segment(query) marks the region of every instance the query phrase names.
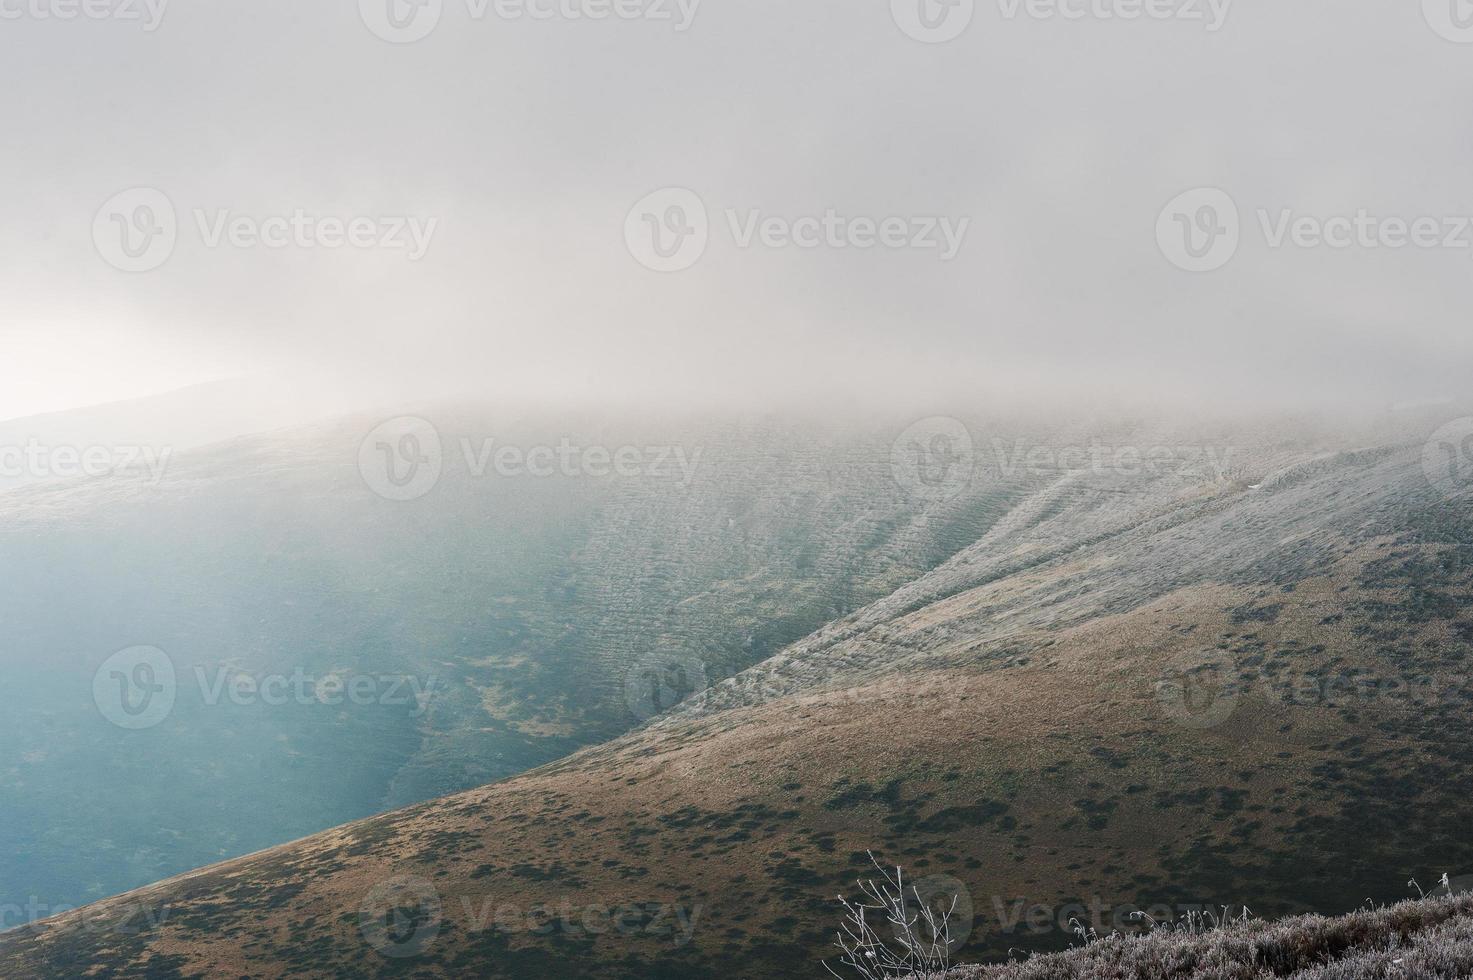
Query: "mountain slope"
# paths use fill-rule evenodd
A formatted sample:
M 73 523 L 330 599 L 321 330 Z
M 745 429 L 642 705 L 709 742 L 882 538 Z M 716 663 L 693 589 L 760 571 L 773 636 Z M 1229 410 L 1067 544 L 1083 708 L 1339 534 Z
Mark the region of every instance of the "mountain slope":
M 151 887 L 0 939 L 0 972 L 255 976 L 782 977 L 812 974 L 830 949 L 838 893 L 851 891 L 871 849 L 922 877 L 928 892 L 962 895 L 973 916 L 963 958 L 1062 947 L 1076 910 L 1107 928 L 1128 909 L 1163 906 L 1169 911 L 1245 903 L 1264 916 L 1304 910 L 1338 911 L 1403 894 L 1404 877 L 1473 864 L 1465 786 L 1473 770 L 1465 657 L 1473 631 L 1469 508 L 1428 484 L 1418 441 L 1345 451 L 1269 448 L 1247 454 L 1236 483 L 1125 471 L 1059 475 L 984 529 L 952 559 L 630 734 L 516 778 L 378 817 Z
M 1 715 L 0 928 L 385 810 L 511 776 L 626 732 L 682 694 L 731 675 L 943 561 L 1006 511 L 1026 480 L 989 481 L 937 511 L 910 497 L 891 475 L 889 431 L 833 432 L 820 427 L 717 419 L 684 426 L 431 411 L 443 448 L 443 476 L 425 496 L 404 502 L 377 496 L 361 469 L 360 448 L 381 419 L 365 418 L 240 440 L 177 456 L 157 484 L 147 472 L 21 489 L 0 497 L 1 671 L 16 697 Z M 140 646 L 172 659 L 178 695 L 168 716 L 140 731 L 114 727 L 93 700 L 112 691 L 109 657 Z M 642 466 L 627 475 L 572 471 L 545 477 L 474 469 L 490 447 L 558 447 L 564 440 L 576 446 L 635 447 Z M 689 666 L 688 689 L 649 691 L 646 675 Z M 325 693 L 363 680 L 366 698 Z

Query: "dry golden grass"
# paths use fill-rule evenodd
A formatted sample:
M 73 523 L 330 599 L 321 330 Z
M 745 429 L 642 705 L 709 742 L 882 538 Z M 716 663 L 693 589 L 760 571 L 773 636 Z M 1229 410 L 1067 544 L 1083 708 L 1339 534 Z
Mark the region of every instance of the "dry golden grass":
M 801 975 L 825 954 L 836 918 L 834 895 L 851 889 L 869 848 L 921 875 L 943 874 L 965 884 L 977 915 L 966 957 L 1062 946 L 1064 931 L 1008 928 L 1013 909 L 1093 901 L 1104 907 L 1249 903 L 1265 914 L 1387 896 L 1423 861 L 1422 841 L 1452 839 L 1473 810 L 1452 788 L 1471 772 L 1467 750 L 1438 743 L 1442 725 L 1473 720 L 1461 698 L 1429 706 L 1394 697 L 1284 699 L 1272 667 L 1386 675 L 1408 669 L 1408 651 L 1427 654 L 1412 667 L 1454 684 L 1457 665 L 1431 656 L 1453 647 L 1454 619 L 1378 623 L 1376 609 L 1397 603 L 1399 584 L 1368 585 L 1367 568 L 1394 547 L 1375 540 L 1292 588 L 1218 584 L 1177 590 L 1134 610 L 1048 631 L 1031 630 L 981 649 L 963 636 L 916 652 L 890 675 L 637 733 L 503 783 L 352 825 L 101 904 L 94 916 L 141 903 L 166 910 L 165 924 L 145 936 L 98 936 L 80 930 L 80 913 L 0 942 L 0 972 L 70 963 L 90 970 L 153 968 L 158 976 L 450 975 L 527 976 L 563 963 L 562 977 L 719 976 L 735 960 L 751 978 Z M 401 876 L 428 881 L 441 902 L 439 932 L 416 958 L 384 958 L 366 945 L 359 910 L 376 886 Z M 507 907 L 524 912 L 565 905 L 574 910 L 657 905 L 696 917 L 690 943 L 642 930 L 585 935 L 561 925 L 542 935 L 488 925 L 485 910 Z M 887 636 L 902 648 L 941 625 L 977 615 L 1039 583 L 1008 579 L 940 601 L 891 624 Z M 1160 684 L 1215 664 L 1217 685 L 1249 677 L 1215 725 L 1175 713 Z

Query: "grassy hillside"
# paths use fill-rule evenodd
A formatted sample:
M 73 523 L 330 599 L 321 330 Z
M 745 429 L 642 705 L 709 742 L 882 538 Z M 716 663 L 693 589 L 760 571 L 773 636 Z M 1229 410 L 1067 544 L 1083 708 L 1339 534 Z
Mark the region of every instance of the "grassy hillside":
M 1303 916 L 1276 922 L 1248 921 L 1200 934 L 1160 931 L 1148 935 L 1114 938 L 1065 953 L 1043 956 L 1012 965 L 958 969 L 946 975 L 944 980 L 1206 980 L 1259 980 L 1268 977 L 1302 980 L 1458 980 L 1473 974 L 1473 899 L 1465 895 L 1403 902 L 1391 907 L 1361 910 L 1339 917 Z
M 443 476 L 425 497 L 401 502 L 375 495 L 359 468 L 359 448 L 379 418 L 243 440 L 176 457 L 159 484 L 130 475 L 0 494 L 0 621 L 6 628 L 0 663 L 14 696 L 0 715 L 0 928 L 382 811 L 515 775 L 624 733 L 702 682 L 718 682 L 944 561 L 1005 513 L 1025 482 L 992 480 L 938 509 L 908 495 L 891 475 L 890 432 L 835 433 L 811 426 L 715 421 L 676 428 L 582 419 L 517 419 L 447 411 L 433 414 L 444 450 Z M 178 699 L 167 719 L 147 730 L 116 729 L 93 704 L 93 676 L 114 652 L 137 646 L 160 648 L 178 667 Z M 647 469 L 625 476 L 560 471 L 549 477 L 473 472 L 488 438 L 501 446 L 637 446 Z M 220 685 L 299 675 L 311 680 L 363 678 L 373 685 L 367 699 L 295 697 L 283 704 L 220 695 Z M 688 690 L 660 691 L 663 704 L 643 704 L 636 688 L 667 664 L 694 664 Z M 674 461 L 677 448 L 695 465 L 689 475 Z
M 838 921 L 836 895 L 850 891 L 871 849 L 968 902 L 973 925 L 958 956 L 973 962 L 1065 947 L 1077 908 L 1106 924 L 1130 909 L 1163 907 L 1169 913 L 1245 901 L 1261 916 L 1345 909 L 1402 896 L 1407 869 L 1426 879 L 1473 865 L 1473 804 L 1462 789 L 1473 775 L 1466 655 L 1473 630 L 1469 511 L 1428 483 L 1416 442 L 1343 453 L 1256 452 L 1234 482 L 1144 473 L 1062 476 L 1020 502 L 949 560 L 636 731 L 525 775 L 381 816 L 145 889 L 0 940 L 0 971 L 121 975 L 649 978 L 772 978 L 817 975 Z

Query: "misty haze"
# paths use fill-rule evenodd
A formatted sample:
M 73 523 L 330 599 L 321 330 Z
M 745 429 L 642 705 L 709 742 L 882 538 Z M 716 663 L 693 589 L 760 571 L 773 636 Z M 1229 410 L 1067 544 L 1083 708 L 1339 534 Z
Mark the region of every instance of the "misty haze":
M 0 978 L 382 978 L 581 980 L 1386 980 L 1473 977 L 1473 560 L 1473 183 L 1473 22 L 1461 0 L 1367 7 L 1204 0 L 255 0 L 0 0 L 0 80 L 6 81 L 0 366 Z

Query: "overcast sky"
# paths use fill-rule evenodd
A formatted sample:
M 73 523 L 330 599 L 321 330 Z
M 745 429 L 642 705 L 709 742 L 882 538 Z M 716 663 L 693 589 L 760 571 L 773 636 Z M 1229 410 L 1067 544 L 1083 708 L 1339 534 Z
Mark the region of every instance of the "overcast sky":
M 1006 401 L 1109 397 L 1223 404 L 1396 402 L 1460 391 L 1472 366 L 1473 230 L 1473 119 L 1473 49 L 1449 5 L 1250 0 L 1149 0 L 1171 19 L 1103 17 L 1142 9 L 1139 0 L 1064 0 L 1069 11 L 990 0 L 724 0 L 526 0 L 552 16 L 533 17 L 512 0 L 362 0 L 85 0 L 0 0 L 0 167 L 6 206 L 0 229 L 0 419 L 241 375 L 287 376 L 409 398 L 476 390 L 507 398 L 837 403 L 952 393 Z M 1379 218 L 1433 218 L 1418 244 L 1390 248 L 1407 230 L 1365 223 L 1347 248 L 1313 246 L 1315 227 L 1363 209 Z M 1272 247 L 1259 210 L 1281 225 L 1284 210 L 1313 219 L 1298 243 Z M 1241 227 L 1199 195 L 1163 217 L 1168 202 L 1197 187 L 1225 191 Z M 1169 243 L 1218 229 L 1195 255 Z M 58 19 L 84 2 L 102 19 Z M 661 229 L 669 256 L 654 252 L 651 220 Z M 791 233 L 816 247 L 777 247 Z

